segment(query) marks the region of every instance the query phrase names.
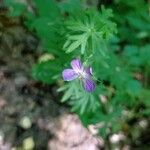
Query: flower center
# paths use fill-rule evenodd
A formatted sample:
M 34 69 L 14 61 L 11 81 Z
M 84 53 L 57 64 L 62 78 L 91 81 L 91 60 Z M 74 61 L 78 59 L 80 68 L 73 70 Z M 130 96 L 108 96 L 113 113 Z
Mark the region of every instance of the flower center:
M 87 73 L 83 70 L 78 72 L 79 76 L 79 78 L 86 78 L 87 77 Z

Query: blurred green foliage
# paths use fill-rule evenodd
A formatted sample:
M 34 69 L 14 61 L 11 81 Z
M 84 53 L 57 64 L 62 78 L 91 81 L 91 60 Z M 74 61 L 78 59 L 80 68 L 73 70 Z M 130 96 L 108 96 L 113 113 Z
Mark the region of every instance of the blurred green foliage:
M 109 134 L 106 129 L 111 127 L 113 133 L 119 131 L 130 117 L 124 115 L 124 111 L 132 112 L 135 116 L 146 117 L 150 115 L 150 66 L 150 15 L 148 2 L 141 0 L 114 0 L 114 2 L 109 5 L 110 9 L 103 6 L 99 9 L 91 7 L 83 7 L 83 4 L 78 0 L 69 0 L 57 2 L 53 0 L 33 0 L 34 6 L 32 11 L 28 10 L 23 4 L 15 3 L 11 0 L 7 0 L 7 4 L 10 6 L 11 16 L 19 16 L 21 15 L 26 19 L 24 23 L 28 29 L 34 33 L 41 41 L 43 48 L 43 53 L 48 53 L 54 56 L 54 59 L 41 62 L 39 62 L 33 66 L 33 70 L 32 72 L 33 78 L 49 84 L 54 83 L 61 79 L 61 73 L 65 67 L 69 66 L 70 61 L 74 58 L 80 58 L 86 65 L 94 67 L 93 68 L 94 77 L 97 82 L 96 90 L 92 93 L 87 93 L 81 86 L 79 82 L 75 81 L 68 83 L 70 84 L 65 83 L 57 90 L 65 93 L 62 98 L 62 102 L 68 102 L 72 111 L 76 112 L 86 126 L 90 124 L 95 124 L 100 122 L 104 122 L 104 126 L 99 132 L 105 137 Z M 104 97 L 106 101 L 102 101 Z

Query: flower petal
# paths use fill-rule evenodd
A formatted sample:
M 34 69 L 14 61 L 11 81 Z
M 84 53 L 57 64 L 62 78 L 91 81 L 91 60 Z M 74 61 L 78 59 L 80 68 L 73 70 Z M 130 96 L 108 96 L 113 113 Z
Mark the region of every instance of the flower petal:
M 65 69 L 62 73 L 63 79 L 66 81 L 70 81 L 76 79 L 78 76 L 74 70 L 72 69 Z
M 88 92 L 92 92 L 95 88 L 95 82 L 91 79 L 85 79 L 83 82 L 84 89 Z
M 78 72 L 83 69 L 83 67 L 79 59 L 75 59 L 71 61 L 71 65 L 74 71 L 77 72 Z
M 87 69 L 85 70 L 88 75 L 92 75 L 93 74 L 92 67 L 87 67 L 89 68 L 85 68 Z

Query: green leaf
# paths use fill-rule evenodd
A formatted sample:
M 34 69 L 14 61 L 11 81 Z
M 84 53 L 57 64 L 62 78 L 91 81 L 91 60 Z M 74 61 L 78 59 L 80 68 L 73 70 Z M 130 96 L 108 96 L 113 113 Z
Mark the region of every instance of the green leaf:
M 75 14 L 81 12 L 81 4 L 80 0 L 66 0 L 62 2 L 61 1 L 59 5 L 63 13 L 67 13 L 66 12 L 70 14 Z
M 123 55 L 124 53 L 125 56 L 129 56 L 129 57 L 137 55 L 139 52 L 139 48 L 137 46 L 133 45 L 126 45 L 124 49 Z
M 61 100 L 61 102 L 65 102 L 68 101 L 68 103 L 71 107 L 71 110 L 74 112 L 76 112 L 80 114 L 84 114 L 84 113 L 92 111 L 90 112 L 92 112 L 96 111 L 97 107 L 98 109 L 100 105 L 98 98 L 93 95 L 93 93 L 90 93 L 86 92 L 84 88 L 83 88 L 78 80 L 78 79 L 74 81 L 73 81 L 68 84 L 63 86 L 64 87 L 59 90 L 64 91 L 64 94 Z
M 65 52 L 69 53 L 73 51 L 79 47 L 80 45 L 81 47 L 81 53 L 83 54 L 84 53 L 86 49 L 86 45 L 88 37 L 89 36 L 85 33 L 81 35 L 73 35 L 68 37 L 68 39 L 64 45 L 64 49 L 65 48 L 68 50 Z
M 42 17 L 49 17 L 55 19 L 60 16 L 60 12 L 59 9 L 54 0 L 34 0 L 35 4 L 36 4 L 36 8 L 38 9 L 39 16 Z
M 81 55 L 89 51 L 94 51 L 96 47 L 96 50 L 101 48 L 103 40 L 109 39 L 115 32 L 116 34 L 116 26 L 110 19 L 112 16 L 112 11 L 103 8 L 102 12 L 101 13 L 97 11 L 91 10 L 89 10 L 84 13 L 83 13 L 77 18 L 73 17 L 69 19 L 71 20 L 66 21 L 66 28 L 68 29 L 67 40 L 64 45 L 64 47 L 65 51 L 69 53 L 80 48 Z M 100 51 L 103 56 L 105 55 L 103 51 Z
M 13 17 L 17 17 L 23 15 L 23 14 L 27 9 L 26 10 L 26 5 L 23 3 L 19 3 L 15 1 L 9 0 L 5 0 L 5 4 L 8 6 L 9 6 L 10 13 L 8 14 Z
M 72 97 L 72 93 L 74 93 L 74 86 L 71 86 L 71 87 L 67 89 L 61 100 L 61 102 L 64 102 L 68 100 Z M 73 84 L 72 83 L 72 85 L 73 85 Z
M 72 43 L 71 43 L 67 49 L 69 49 L 65 52 L 69 53 L 73 51 L 81 45 L 81 42 L 80 41 L 76 41 Z
M 150 44 L 148 44 L 140 48 L 140 54 L 139 54 L 142 61 L 142 63 L 145 67 L 146 65 L 148 69 L 150 65 Z M 150 72 L 150 69 L 149 70 Z
M 54 77 L 59 75 L 60 71 L 62 70 L 61 65 L 58 61 L 56 64 L 56 60 L 54 61 L 50 61 L 44 62 L 37 64 L 34 66 L 33 65 L 32 75 L 35 80 L 38 80 L 49 84 L 55 81 L 57 79 L 54 79 Z
M 128 80 L 127 87 L 127 92 L 132 95 L 135 96 L 136 96 L 140 95 L 142 88 L 142 87 L 139 81 L 135 80 L 130 80 L 129 82 Z

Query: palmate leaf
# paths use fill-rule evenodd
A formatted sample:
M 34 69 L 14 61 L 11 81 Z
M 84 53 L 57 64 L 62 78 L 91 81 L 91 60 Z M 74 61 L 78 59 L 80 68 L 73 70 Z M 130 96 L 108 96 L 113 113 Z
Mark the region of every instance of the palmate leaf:
M 61 102 L 65 102 L 71 99 L 72 99 L 73 95 L 73 93 L 75 93 L 77 94 L 74 95 L 77 95 L 78 93 L 75 92 L 79 92 L 76 90 L 76 82 L 78 81 L 73 81 L 69 83 L 65 85 L 64 85 L 57 90 L 59 92 L 64 92 L 65 90 L 65 93 L 62 98 L 61 101 Z
M 61 102 L 64 102 L 68 100 L 72 97 L 72 93 L 74 93 L 76 87 L 75 84 L 71 84 L 71 87 L 70 85 L 70 84 L 66 86 L 63 87 L 65 87 L 64 90 L 66 90 L 66 91 L 61 100 Z
M 87 41 L 88 37 L 88 35 L 89 34 L 85 33 L 81 35 L 73 35 L 68 37 L 68 39 L 64 45 L 64 49 L 67 48 L 67 51 L 65 52 L 70 53 L 71 52 L 80 46 L 81 46 L 81 53 L 83 54 L 86 48 Z
M 79 114 L 83 114 L 87 112 L 93 112 L 97 110 L 97 108 L 100 108 L 100 103 L 99 103 L 94 95 L 86 92 L 82 93 L 80 93 L 80 96 L 76 99 L 72 99 L 69 103 L 72 107 L 71 111 L 72 110 L 74 112 L 78 112 Z
M 69 53 L 75 50 L 80 49 L 81 54 L 83 54 L 88 50 L 94 49 L 95 47 L 93 46 L 97 46 L 100 47 L 101 40 L 108 39 L 116 32 L 116 25 L 110 19 L 112 16 L 112 11 L 108 10 L 106 10 L 103 8 L 101 13 L 96 11 L 90 10 L 88 10 L 83 13 L 79 16 L 77 18 L 75 17 L 70 18 L 65 24 L 68 31 L 66 38 L 67 39 L 63 47 L 66 52 Z
M 93 112 L 98 108 L 100 107 L 100 102 L 99 104 L 98 98 L 95 97 L 94 94 L 89 93 L 85 91 L 78 80 L 76 80 L 71 82 L 66 85 L 65 85 L 59 89 L 57 90 L 60 91 L 64 91 L 65 93 L 62 98 L 61 101 L 64 102 L 68 101 L 68 104 L 72 106 L 71 107 L 73 112 L 78 112 L 79 114 L 83 114 L 88 111 L 89 112 Z

